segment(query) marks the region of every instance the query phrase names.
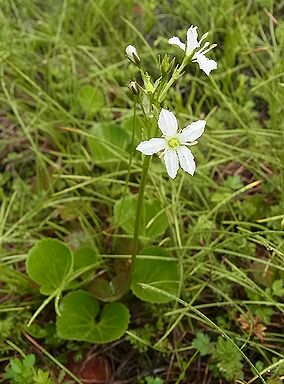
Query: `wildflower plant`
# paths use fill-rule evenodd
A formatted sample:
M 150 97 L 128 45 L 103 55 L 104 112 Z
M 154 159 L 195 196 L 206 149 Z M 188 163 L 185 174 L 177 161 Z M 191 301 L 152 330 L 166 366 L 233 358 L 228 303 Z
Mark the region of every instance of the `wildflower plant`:
M 179 38 L 175 36 L 169 39 L 168 43 L 172 45 L 176 45 L 184 51 L 184 55 L 181 64 L 175 65 L 176 58 L 170 59 L 167 53 L 160 61 L 160 77 L 154 81 L 143 67 L 143 62 L 134 46 L 130 45 L 125 50 L 126 56 L 139 70 L 143 83 L 139 86 L 137 81 L 133 79 L 129 87 L 140 105 L 144 115 L 147 135 L 146 139 L 139 143 L 136 149 L 144 155 L 136 212 L 132 249 L 132 274 L 135 280 L 135 272 L 137 269 L 136 258 L 138 250 L 139 231 L 143 204 L 143 200 L 148 171 L 152 155 L 160 153 L 165 165 L 168 176 L 173 180 L 177 175 L 179 167 L 193 177 L 196 167 L 193 153 L 188 147 L 195 145 L 205 130 L 206 120 L 200 120 L 192 122 L 183 129 L 179 129 L 177 119 L 173 111 L 164 108 L 166 102 L 166 98 L 171 87 L 183 74 L 186 67 L 193 62 L 197 62 L 200 68 L 209 76 L 213 69 L 217 69 L 217 63 L 213 60 L 206 57 L 206 54 L 213 49 L 217 45 L 206 42 L 201 46 L 208 36 L 207 32 L 198 40 L 197 26 L 190 26 L 186 34 L 187 38 L 186 43 L 182 43 Z M 156 276 L 156 280 L 152 279 L 155 283 L 157 288 L 157 281 L 160 277 Z M 140 91 L 138 95 L 138 87 Z
M 58 239 L 41 239 L 29 252 L 26 265 L 30 278 L 39 285 L 41 294 L 48 296 L 31 318 L 29 324 L 30 325 L 47 304 L 54 299 L 57 318 L 57 334 L 64 339 L 103 343 L 110 342 L 122 336 L 127 329 L 130 317 L 129 312 L 125 304 L 118 302 L 130 289 L 139 299 L 154 303 L 165 303 L 171 301 L 179 293 L 180 277 L 178 261 L 160 247 L 150 247 L 139 250 L 139 235 L 145 231 L 150 237 L 159 235 L 165 231 L 166 218 L 156 201 L 144 201 L 144 193 L 152 155 L 160 153 L 166 169 L 165 177 L 176 178 L 179 167 L 189 175 L 193 176 L 196 168 L 192 147 L 203 134 L 206 124 L 205 120 L 189 122 L 185 128 L 180 129 L 175 113 L 166 107 L 166 99 L 171 87 L 183 74 L 187 66 L 195 61 L 208 76 L 217 66 L 217 62 L 204 56 L 215 46 L 206 42 L 200 47 L 209 34 L 204 34 L 198 42 L 197 27 L 191 26 L 187 32 L 187 40 L 184 44 L 175 36 L 169 39 L 169 45 L 176 45 L 185 52 L 181 64 L 175 64 L 177 59 L 166 54 L 159 62 L 160 76 L 154 80 L 144 68 L 144 63 L 138 49 L 132 45 L 128 45 L 125 50 L 126 58 L 138 69 L 140 82 L 136 79 L 132 79 L 128 86 L 134 97 L 134 118 L 136 114 L 136 107 L 140 104 L 145 126 L 143 140 L 137 145 L 136 150 L 143 155 L 143 162 L 138 195 L 125 196 L 130 174 L 132 155 L 130 157 L 124 197 L 114 206 L 114 216 L 118 219 L 124 210 L 128 215 L 122 227 L 133 236 L 130 269 L 108 282 L 100 277 L 91 285 L 84 285 L 91 273 L 100 266 L 100 261 L 93 249 L 83 248 L 73 251 Z M 146 218 L 153 224 L 153 216 L 157 217 L 155 225 L 147 224 L 147 229 L 143 224 Z M 139 251 L 145 258 L 136 258 Z M 134 220 L 129 227 L 127 220 Z M 133 129 L 132 142 L 134 147 L 134 131 Z

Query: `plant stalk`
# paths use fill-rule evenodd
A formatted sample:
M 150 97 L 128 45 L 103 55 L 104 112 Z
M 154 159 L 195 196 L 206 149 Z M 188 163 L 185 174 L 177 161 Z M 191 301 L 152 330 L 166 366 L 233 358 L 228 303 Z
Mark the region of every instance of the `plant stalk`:
M 139 232 L 140 228 L 141 216 L 143 205 L 144 194 L 149 166 L 151 158 L 151 156 L 145 156 L 143 162 L 141 179 L 139 187 L 138 199 L 137 204 L 135 222 L 133 238 L 132 244 L 131 263 L 131 272 L 130 277 L 132 281 L 132 277 L 135 265 L 137 253 L 138 252 Z

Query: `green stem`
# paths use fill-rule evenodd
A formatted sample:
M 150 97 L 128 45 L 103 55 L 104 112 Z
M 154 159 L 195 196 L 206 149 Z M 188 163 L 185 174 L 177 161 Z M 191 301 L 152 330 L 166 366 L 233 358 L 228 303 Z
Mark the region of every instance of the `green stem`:
M 118 221 L 120 224 L 121 215 L 125 201 L 125 200 L 128 190 L 129 183 L 130 179 L 132 162 L 133 158 L 135 134 L 136 128 L 136 97 L 134 97 L 134 105 L 133 122 L 132 129 L 131 144 L 130 148 L 131 148 L 128 165 L 127 174 L 125 182 L 125 185 L 122 197 L 122 202 L 118 215 Z M 115 249 L 117 240 L 115 236 L 114 238 L 113 245 L 113 249 Z M 118 229 L 117 227 L 115 230 L 115 234 L 117 233 Z
M 133 278 L 132 277 L 136 260 L 137 252 L 138 252 L 139 232 L 140 228 L 141 216 L 143 205 L 144 192 L 145 190 L 146 182 L 151 156 L 145 156 L 143 163 L 141 181 L 140 181 L 138 197 L 136 212 L 134 231 L 133 237 L 132 248 L 132 252 L 131 257 L 132 261 L 131 270 L 131 279 Z

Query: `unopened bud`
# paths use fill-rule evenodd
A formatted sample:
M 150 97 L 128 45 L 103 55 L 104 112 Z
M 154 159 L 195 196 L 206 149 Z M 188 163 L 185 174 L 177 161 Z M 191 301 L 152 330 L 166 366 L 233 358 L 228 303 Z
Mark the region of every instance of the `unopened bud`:
M 141 62 L 140 58 L 135 47 L 131 45 L 128 45 L 125 50 L 126 55 L 128 59 L 134 63 L 135 65 L 140 66 L 140 62 Z
M 134 95 L 138 95 L 140 91 L 139 88 L 138 83 L 137 85 L 136 81 L 131 81 L 128 86 L 128 87 L 130 90 Z

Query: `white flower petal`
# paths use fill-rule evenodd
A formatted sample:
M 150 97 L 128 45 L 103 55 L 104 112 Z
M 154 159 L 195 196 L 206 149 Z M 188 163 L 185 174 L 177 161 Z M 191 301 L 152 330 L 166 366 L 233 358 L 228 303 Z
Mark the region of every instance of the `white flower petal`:
M 201 70 L 202 70 L 209 76 L 212 70 L 217 68 L 217 62 L 213 60 L 209 59 L 203 54 L 198 54 L 198 52 L 195 56 L 195 58 Z
M 167 145 L 167 143 L 165 139 L 161 138 L 153 138 L 149 140 L 141 142 L 135 149 L 141 152 L 145 155 L 153 155 L 153 154 L 165 149 Z
M 194 122 L 187 126 L 183 129 L 179 136 L 182 144 L 184 144 L 187 142 L 192 142 L 199 138 L 202 134 L 203 134 L 206 123 L 206 121 L 204 120 L 199 120 L 195 122 Z
M 165 164 L 167 171 L 168 175 L 173 179 L 176 177 L 179 166 L 178 157 L 176 152 L 177 151 L 168 149 L 168 150 L 165 151 L 164 158 Z
M 189 56 L 192 52 L 192 51 L 200 46 L 200 42 L 198 42 L 197 37 L 198 37 L 197 28 L 199 27 L 195 26 L 191 26 L 187 31 L 187 38 L 186 51 L 186 55 Z
M 202 50 L 198 50 L 200 51 L 196 53 L 202 53 L 203 55 L 207 55 L 206 54 L 217 46 L 217 44 L 214 44 L 210 45 L 209 41 L 207 45 L 205 42 L 203 49 L 202 47 Z M 206 47 L 210 46 L 209 47 L 209 48 Z
M 188 148 L 184 146 L 179 146 L 181 147 L 177 148 L 177 152 L 181 168 L 186 172 L 193 176 L 194 173 L 196 168 L 194 157 L 191 152 Z
M 208 37 L 209 33 L 210 32 L 207 32 L 203 34 L 199 42 L 200 43 L 205 39 Z
M 168 110 L 162 108 L 160 114 L 159 113 L 158 125 L 164 136 L 167 137 L 175 136 L 177 133 L 178 125 L 177 120 L 174 114 Z
M 181 42 L 181 41 L 178 37 L 174 36 L 168 40 L 169 44 L 176 45 L 184 51 L 185 51 L 185 43 Z

